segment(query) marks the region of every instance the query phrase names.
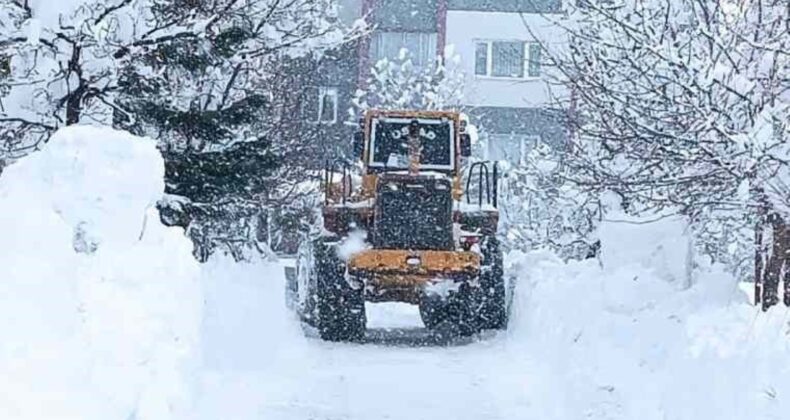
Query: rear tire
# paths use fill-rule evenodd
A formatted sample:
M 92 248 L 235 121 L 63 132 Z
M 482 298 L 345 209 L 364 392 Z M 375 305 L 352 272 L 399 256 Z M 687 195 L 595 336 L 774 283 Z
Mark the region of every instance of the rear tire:
M 366 318 L 365 313 L 363 287 L 356 291 L 346 280 L 346 267 L 344 262 L 337 256 L 334 244 L 328 243 L 324 240 L 318 240 L 314 245 L 314 270 L 316 278 L 316 301 L 317 328 L 321 338 L 328 341 L 360 341 L 364 338 Z

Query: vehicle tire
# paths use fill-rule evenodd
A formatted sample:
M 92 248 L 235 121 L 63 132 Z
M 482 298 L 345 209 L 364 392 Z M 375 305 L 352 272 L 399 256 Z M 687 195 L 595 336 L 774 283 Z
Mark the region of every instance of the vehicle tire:
M 426 328 L 439 332 L 444 335 L 469 336 L 476 334 L 481 330 L 477 313 L 480 303 L 480 295 L 477 287 L 465 282 L 460 285 L 458 291 L 452 292 L 446 297 L 431 295 L 424 296 L 420 304 L 420 314 Z
M 478 314 L 479 322 L 481 329 L 507 329 L 508 315 L 503 265 L 503 253 L 496 238 L 490 237 L 483 241 L 482 246 L 483 260 L 480 277 L 480 308 Z
M 317 328 L 321 338 L 328 341 L 361 341 L 364 337 L 366 319 L 365 312 L 363 289 L 356 290 L 350 286 L 345 277 L 346 269 L 344 262 L 337 256 L 334 243 L 319 239 L 313 246 L 314 260 L 316 295 Z
M 299 247 L 296 264 L 297 274 L 297 298 L 296 309 L 302 322 L 313 327 L 317 328 L 317 313 L 316 304 L 317 300 L 316 287 L 316 282 L 314 246 L 315 241 L 311 240 L 305 240 Z
M 471 336 L 480 332 L 482 328 L 480 321 L 479 312 L 481 305 L 481 299 L 480 288 L 465 281 L 461 286 L 458 292 L 451 295 L 448 304 L 448 318 L 457 325 L 460 335 L 466 337 Z
M 298 302 L 298 283 L 296 278 L 295 270 L 291 271 L 290 272 L 288 267 L 285 268 L 285 275 L 286 279 L 285 281 L 284 296 L 286 307 L 287 309 L 295 311 L 297 310 Z
M 426 294 L 422 298 L 419 305 L 419 309 L 421 318 L 425 327 L 432 330 L 437 328 L 447 317 L 445 300 L 437 295 Z

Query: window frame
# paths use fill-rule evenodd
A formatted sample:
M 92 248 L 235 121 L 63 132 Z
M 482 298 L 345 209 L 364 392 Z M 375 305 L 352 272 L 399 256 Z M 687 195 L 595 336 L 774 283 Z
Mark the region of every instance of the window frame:
M 518 141 L 517 161 L 511 161 L 505 157 L 502 157 L 495 160 L 505 160 L 512 164 L 521 165 L 525 165 L 528 153 L 532 149 L 528 147 L 529 144 L 536 145 L 542 142 L 542 136 L 537 134 L 498 133 L 490 133 L 489 135 L 487 149 L 487 156 L 493 160 L 494 149 L 498 140 L 507 139 Z M 500 147 L 500 150 L 507 152 L 505 148 Z M 510 151 L 516 152 L 515 148 Z
M 11 71 L 11 56 L 6 54 L 0 53 L 0 78 L 10 77 Z
M 541 61 L 543 53 L 542 50 L 542 46 L 537 42 L 527 42 L 525 49 L 525 77 L 530 78 L 540 78 L 542 75 L 542 65 Z M 533 49 L 536 53 L 537 57 L 533 57 Z M 532 74 L 533 69 L 536 69 L 536 75 Z
M 438 55 L 437 48 L 439 40 L 439 32 L 410 31 L 403 31 L 394 30 L 390 31 L 382 31 L 374 33 L 371 39 L 371 46 L 368 54 L 369 58 L 374 65 L 384 58 L 392 62 L 399 60 L 400 51 L 404 49 L 408 52 L 408 58 L 416 68 L 422 69 L 434 67 Z M 397 51 L 389 51 L 393 54 L 387 54 L 388 50 L 384 47 L 394 40 L 401 44 Z M 417 49 L 409 48 L 407 45 L 410 37 L 417 41 Z M 393 38 L 401 38 L 396 40 Z
M 336 124 L 338 120 L 339 104 L 339 91 L 337 87 L 321 86 L 318 90 L 318 101 L 317 114 L 314 123 L 319 124 L 331 125 Z M 331 97 L 333 106 L 332 120 L 323 120 L 324 108 L 324 101 L 326 97 Z
M 540 49 L 540 43 L 528 40 L 488 39 L 477 39 L 473 41 L 475 54 L 474 61 L 475 66 L 473 74 L 477 79 L 502 80 L 538 80 L 542 78 L 542 67 L 539 62 L 538 67 L 537 76 L 530 75 L 533 62 L 531 53 L 533 45 Z M 523 73 L 520 77 L 506 76 L 494 76 L 494 66 L 493 47 L 495 43 L 516 43 L 522 43 L 524 53 L 523 60 Z M 482 44 L 486 45 L 486 73 L 482 74 L 478 73 L 477 62 L 478 64 L 478 46 Z M 537 58 L 540 59 L 540 53 Z

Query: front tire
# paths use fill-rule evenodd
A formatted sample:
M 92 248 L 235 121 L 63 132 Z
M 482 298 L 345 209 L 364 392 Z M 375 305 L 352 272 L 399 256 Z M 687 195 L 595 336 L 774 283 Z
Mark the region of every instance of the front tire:
M 346 279 L 346 264 L 337 256 L 335 245 L 324 240 L 317 240 L 314 246 L 316 301 L 317 328 L 321 338 L 328 341 L 360 341 L 364 338 L 366 318 L 365 313 L 363 289 L 355 290 Z
M 447 317 L 446 304 L 444 299 L 437 295 L 425 294 L 422 298 L 419 304 L 419 310 L 421 318 L 425 327 L 430 330 L 436 329 Z
M 480 296 L 478 288 L 464 281 L 459 287 L 457 291 L 451 292 L 445 297 L 430 294 L 423 296 L 420 305 L 420 314 L 426 328 L 437 332 L 443 335 L 447 335 L 468 337 L 478 333 L 481 329 L 476 310 L 479 308 Z
M 481 268 L 480 285 L 481 305 L 478 313 L 480 328 L 485 329 L 497 329 L 502 330 L 507 328 L 508 316 L 503 264 L 503 253 L 496 238 L 488 237 L 482 245 L 483 263 Z

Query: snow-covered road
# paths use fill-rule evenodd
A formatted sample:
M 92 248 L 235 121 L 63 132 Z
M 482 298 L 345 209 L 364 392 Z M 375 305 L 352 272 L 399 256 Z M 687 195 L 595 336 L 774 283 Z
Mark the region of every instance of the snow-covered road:
M 203 285 L 206 302 L 202 332 L 202 368 L 195 370 L 193 420 L 357 420 L 484 419 L 599 420 L 786 419 L 790 408 L 787 353 L 785 310 L 762 313 L 740 299 L 721 273 L 711 272 L 700 277 L 698 286 L 682 293 L 656 277 L 654 272 L 637 267 L 603 270 L 597 260 L 566 264 L 547 254 L 535 253 L 523 258 L 510 330 L 472 341 L 421 345 L 418 313 L 408 306 L 380 305 L 369 307 L 369 326 L 373 328 L 366 344 L 326 343 L 306 335 L 284 304 L 284 281 L 279 264 L 247 265 L 216 261 L 204 266 Z
M 511 345 L 506 333 L 495 334 L 475 343 L 449 343 L 445 346 L 408 346 L 419 343 L 421 332 L 408 329 L 420 326 L 418 313 L 411 306 L 375 305 L 369 306 L 370 343 L 361 345 L 327 343 L 305 336 L 283 303 L 283 279 L 278 265 L 268 265 L 266 273 L 255 273 L 240 267 L 224 266 L 223 270 L 237 271 L 230 273 L 209 272 L 206 283 L 207 311 L 203 332 L 205 372 L 199 382 L 197 414 L 200 419 L 366 420 L 381 419 L 527 419 L 541 401 L 541 393 L 551 388 L 535 379 L 547 377 L 519 346 Z M 387 332 L 387 327 L 397 327 L 395 331 Z

